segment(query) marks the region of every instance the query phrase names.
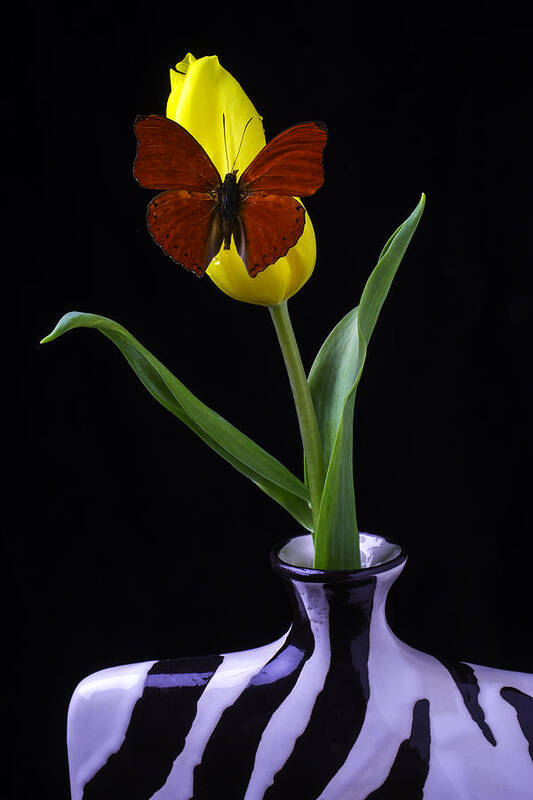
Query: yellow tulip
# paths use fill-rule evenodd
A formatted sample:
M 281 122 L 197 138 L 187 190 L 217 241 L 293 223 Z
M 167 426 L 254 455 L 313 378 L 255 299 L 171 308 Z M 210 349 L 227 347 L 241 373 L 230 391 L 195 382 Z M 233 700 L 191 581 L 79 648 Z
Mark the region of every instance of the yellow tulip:
M 171 88 L 166 111 L 167 117 L 177 122 L 189 131 L 203 147 L 222 176 L 236 168 L 241 174 L 266 143 L 261 117 L 237 81 L 220 65 L 217 55 L 196 59 L 190 53 L 170 71 Z M 301 238 L 289 252 L 254 278 L 250 277 L 232 241 L 230 250 L 221 249 L 208 268 L 207 274 L 222 291 L 237 300 L 264 306 L 276 305 L 289 298 L 299 290 L 312 274 L 316 259 L 316 239 L 308 213 Z M 251 118 L 244 136 L 243 130 Z M 223 115 L 225 120 L 225 136 L 223 124 Z

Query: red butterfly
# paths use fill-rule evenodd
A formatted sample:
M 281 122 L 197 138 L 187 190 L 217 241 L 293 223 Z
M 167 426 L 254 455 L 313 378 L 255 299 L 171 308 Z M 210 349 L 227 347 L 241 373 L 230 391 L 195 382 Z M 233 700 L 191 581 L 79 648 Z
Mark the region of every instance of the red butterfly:
M 147 214 L 148 227 L 153 238 L 172 259 L 202 277 L 211 260 L 222 247 L 229 249 L 233 235 L 237 250 L 252 278 L 285 254 L 298 240 L 304 230 L 305 210 L 295 198 L 315 194 L 324 181 L 322 157 L 327 138 L 326 126 L 319 122 L 301 123 L 279 134 L 262 149 L 237 180 L 236 170 L 228 171 L 223 182 L 218 171 L 203 148 L 186 129 L 168 118 L 156 115 L 137 117 L 135 125 L 138 147 L 133 171 L 136 179 L 144 188 L 165 190 L 149 203 Z

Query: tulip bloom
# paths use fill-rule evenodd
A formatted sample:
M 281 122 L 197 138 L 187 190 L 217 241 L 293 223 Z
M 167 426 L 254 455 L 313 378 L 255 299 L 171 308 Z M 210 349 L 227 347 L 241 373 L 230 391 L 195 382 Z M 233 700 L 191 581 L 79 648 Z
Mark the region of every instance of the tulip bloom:
M 188 130 L 206 151 L 222 177 L 233 169 L 242 172 L 266 144 L 262 119 L 240 85 L 220 64 L 216 55 L 196 60 L 190 53 L 170 71 L 171 88 L 166 111 L 167 116 Z M 250 277 L 232 241 L 230 250 L 221 249 L 208 268 L 207 274 L 222 291 L 237 300 L 264 306 L 274 306 L 286 300 L 297 292 L 312 274 L 316 259 L 316 244 L 314 230 L 307 213 L 305 227 L 300 238 L 287 254 L 253 278 Z M 222 121 L 225 117 L 225 133 Z

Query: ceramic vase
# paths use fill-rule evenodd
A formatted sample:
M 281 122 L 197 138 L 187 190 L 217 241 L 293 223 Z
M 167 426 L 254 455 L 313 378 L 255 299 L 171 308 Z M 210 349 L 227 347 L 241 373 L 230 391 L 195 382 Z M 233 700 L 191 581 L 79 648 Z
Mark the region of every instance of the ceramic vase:
M 437 659 L 400 641 L 389 628 L 385 611 L 388 590 L 405 566 L 406 556 L 399 546 L 379 537 L 361 533 L 362 569 L 353 571 L 321 571 L 312 568 L 312 537 L 305 534 L 282 543 L 271 554 L 273 569 L 290 590 L 294 617 L 289 631 L 277 641 L 255 649 L 205 657 L 152 661 L 102 670 L 84 679 L 75 690 L 68 714 L 68 747 L 72 800 L 298 800 L 531 800 L 533 796 L 533 675 Z

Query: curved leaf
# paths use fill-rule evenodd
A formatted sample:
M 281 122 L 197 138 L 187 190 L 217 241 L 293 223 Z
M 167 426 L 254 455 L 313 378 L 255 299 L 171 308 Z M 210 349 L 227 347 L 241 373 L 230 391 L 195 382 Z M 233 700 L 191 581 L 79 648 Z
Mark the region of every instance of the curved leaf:
M 51 341 L 66 332 L 79 327 L 94 328 L 100 331 L 118 347 L 138 377 L 156 400 L 187 425 L 207 444 L 288 511 L 308 530 L 313 530 L 308 488 L 291 472 L 272 456 L 197 398 L 160 362 L 122 326 L 110 319 L 102 316 L 79 312 L 70 312 L 63 316 L 51 333 L 43 339 L 42 344 Z
M 381 252 L 379 259 L 364 288 L 359 306 L 347 314 L 336 326 L 325 341 L 316 358 L 309 375 L 308 381 L 315 408 L 322 439 L 327 469 L 315 539 L 315 566 L 324 569 L 358 568 L 360 563 L 353 477 L 353 419 L 356 389 L 362 373 L 369 341 L 394 277 L 423 212 L 426 198 L 423 194 L 417 206 L 409 217 L 392 235 Z

